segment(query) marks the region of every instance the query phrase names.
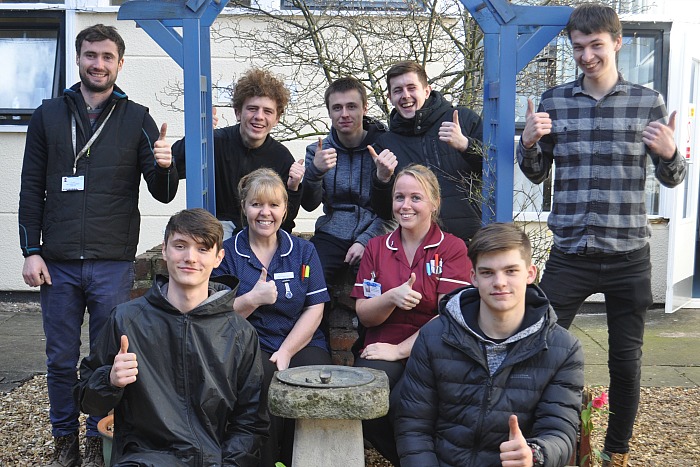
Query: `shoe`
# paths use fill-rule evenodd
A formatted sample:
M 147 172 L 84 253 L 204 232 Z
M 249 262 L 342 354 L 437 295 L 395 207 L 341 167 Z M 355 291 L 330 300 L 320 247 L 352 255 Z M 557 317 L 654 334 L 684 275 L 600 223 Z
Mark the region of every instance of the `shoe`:
M 611 453 L 606 451 L 604 452 L 609 458 L 609 460 L 604 460 L 602 463 L 602 467 L 627 467 L 629 459 L 629 453 Z
M 78 439 L 78 432 L 69 435 L 54 437 L 54 452 L 51 463 L 44 466 L 46 467 L 78 467 L 81 462 Z
M 101 437 L 86 437 L 84 448 L 84 455 L 82 467 L 104 467 L 103 445 L 103 441 Z

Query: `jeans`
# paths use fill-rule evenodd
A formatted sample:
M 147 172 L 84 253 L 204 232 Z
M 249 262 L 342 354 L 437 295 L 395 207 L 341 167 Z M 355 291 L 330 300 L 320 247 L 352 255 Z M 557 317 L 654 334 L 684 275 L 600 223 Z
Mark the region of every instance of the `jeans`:
M 134 277 L 133 261 L 86 260 L 64 261 L 45 261 L 53 284 L 42 285 L 40 291 L 43 324 L 46 342 L 48 395 L 50 404 L 50 418 L 53 436 L 64 436 L 78 431 L 79 406 L 73 396 L 73 391 L 77 383 L 77 369 L 81 343 L 81 331 L 86 307 L 89 314 L 89 337 L 91 350 L 113 308 L 129 299 Z M 87 417 L 87 436 L 99 436 L 96 424 L 105 414 Z
M 644 327 L 647 308 L 652 304 L 650 251 L 649 244 L 638 250 L 617 255 L 589 256 L 563 253 L 556 248 L 552 248 L 540 286 L 548 297 L 558 317 L 558 324 L 566 328 L 570 326 L 583 301 L 592 293 L 603 293 L 605 298 L 608 332 L 610 386 L 609 390 L 610 416 L 605 442 L 605 450 L 616 453 L 628 452 L 640 396 L 641 362 Z

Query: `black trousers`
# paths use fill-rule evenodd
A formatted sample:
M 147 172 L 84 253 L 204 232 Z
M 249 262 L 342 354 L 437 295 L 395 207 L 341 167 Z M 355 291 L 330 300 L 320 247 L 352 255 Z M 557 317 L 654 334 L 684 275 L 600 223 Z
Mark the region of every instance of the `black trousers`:
M 604 294 L 608 329 L 608 363 L 610 378 L 609 398 L 610 408 L 609 422 L 605 440 L 605 450 L 616 453 L 629 452 L 629 444 L 638 408 L 640 395 L 641 365 L 642 349 L 646 312 L 652 303 L 650 249 L 648 244 L 641 249 L 623 254 L 594 256 L 566 254 L 553 247 L 540 285 L 548 297 L 558 317 L 558 324 L 568 329 L 585 299 L 593 293 Z
M 388 414 L 377 419 L 365 420 L 362 421 L 363 429 L 363 436 L 378 452 L 395 466 L 400 466 L 400 459 L 396 447 L 393 425 L 393 416 L 391 406 Z M 390 392 L 393 391 L 404 372 L 405 366 L 403 361 L 370 360 L 361 358 L 356 358 L 354 366 L 370 368 L 384 371 L 388 376 L 390 388 Z

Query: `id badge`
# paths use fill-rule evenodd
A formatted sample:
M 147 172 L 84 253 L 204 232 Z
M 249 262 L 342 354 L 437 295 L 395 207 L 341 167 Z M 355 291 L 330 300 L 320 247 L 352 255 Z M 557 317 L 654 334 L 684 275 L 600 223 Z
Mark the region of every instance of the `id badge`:
M 66 176 L 62 177 L 62 191 L 66 192 L 67 191 L 84 191 L 84 175 L 79 176 Z
M 365 298 L 371 298 L 376 297 L 381 295 L 381 284 L 368 279 L 363 279 L 363 290 Z

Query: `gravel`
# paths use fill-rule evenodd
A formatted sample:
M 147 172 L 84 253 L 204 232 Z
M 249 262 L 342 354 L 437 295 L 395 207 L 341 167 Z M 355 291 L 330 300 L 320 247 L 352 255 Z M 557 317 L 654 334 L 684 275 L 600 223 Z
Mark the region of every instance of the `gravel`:
M 630 467 L 646 466 L 653 467 L 700 467 L 700 388 L 666 388 L 642 388 L 642 400 L 635 427 L 635 434 L 632 440 Z M 48 413 L 48 405 L 45 374 L 33 378 L 13 391 L 0 395 L 0 466 L 36 466 L 47 462 L 52 452 L 52 443 Z M 602 438 L 605 428 L 605 420 L 597 416 L 592 440 L 594 448 L 602 449 Z M 380 467 L 391 466 L 375 451 L 370 449 L 366 451 L 366 467 Z M 607 388 L 598 387 L 593 389 L 595 396 Z

